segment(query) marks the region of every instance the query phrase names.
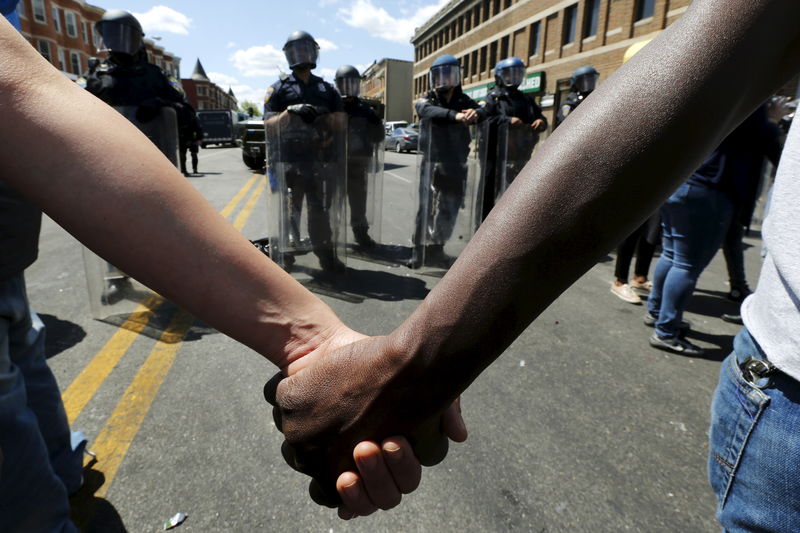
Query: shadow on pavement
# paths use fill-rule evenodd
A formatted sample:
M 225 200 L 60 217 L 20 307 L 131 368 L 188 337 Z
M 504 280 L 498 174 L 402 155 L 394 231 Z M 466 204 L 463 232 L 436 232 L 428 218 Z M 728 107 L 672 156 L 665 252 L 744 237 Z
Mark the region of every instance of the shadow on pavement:
M 71 514 L 71 519 L 82 533 L 127 533 L 127 530 L 118 512 L 108 500 L 94 496 L 95 492 L 105 483 L 105 477 L 103 473 L 92 469 L 94 463 L 90 463 L 84 470 L 84 484 L 80 491 L 70 498 Z
M 316 275 L 310 280 L 302 282 L 309 290 L 355 303 L 360 303 L 365 299 L 374 299 L 384 301 L 423 300 L 429 292 L 425 281 L 414 277 L 401 276 L 387 272 L 349 268 L 345 276 L 330 277 Z M 299 272 L 303 269 L 295 267 Z
M 45 325 L 46 329 L 45 344 L 45 356 L 48 359 L 80 343 L 86 336 L 85 330 L 80 326 L 74 323 L 46 314 L 38 314 Z
M 704 289 L 696 289 L 687 304 L 686 311 L 714 318 L 720 318 L 724 313 L 733 314 L 738 314 L 740 309 L 740 304 L 731 301 L 726 298 L 727 292 L 715 291 Z
M 385 162 L 384 165 L 384 170 L 393 170 L 401 168 L 406 168 L 410 166 L 411 165 L 406 165 L 391 163 Z
M 703 347 L 705 351 L 704 355 L 697 359 L 702 359 L 721 362 L 732 352 L 734 336 L 729 334 L 712 334 L 694 330 L 690 330 L 686 335 L 687 339 L 699 341 L 714 345 L 714 347 Z

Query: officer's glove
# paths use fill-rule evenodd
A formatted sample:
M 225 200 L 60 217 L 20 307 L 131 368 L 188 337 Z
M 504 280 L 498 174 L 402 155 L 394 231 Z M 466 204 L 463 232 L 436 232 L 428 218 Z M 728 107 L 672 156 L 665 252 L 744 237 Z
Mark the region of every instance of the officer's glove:
M 314 105 L 308 104 L 295 104 L 287 107 L 287 111 L 296 115 L 300 117 L 305 123 L 311 123 L 320 115 Z
M 330 112 L 326 107 L 320 106 L 316 106 L 309 104 L 295 104 L 287 107 L 288 112 L 296 114 L 306 123 L 311 123 L 320 116 Z

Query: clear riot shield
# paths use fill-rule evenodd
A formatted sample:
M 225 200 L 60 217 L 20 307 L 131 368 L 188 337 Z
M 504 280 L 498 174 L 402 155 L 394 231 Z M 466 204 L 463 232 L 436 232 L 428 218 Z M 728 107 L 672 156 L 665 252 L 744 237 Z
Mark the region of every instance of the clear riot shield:
M 137 120 L 136 116 L 139 106 L 114 106 L 114 109 L 124 116 L 149 138 L 174 165 L 179 169 L 179 148 L 178 125 L 177 115 L 175 111 L 172 107 L 161 107 L 158 116 L 147 122 L 142 122 Z
M 538 134 L 527 125 L 512 126 L 508 123 L 498 124 L 497 135 L 497 150 L 495 168 L 495 201 L 499 200 L 502 195 L 510 185 L 531 157 L 533 149 L 538 141 Z
M 368 259 L 375 255 L 381 255 L 377 244 L 381 242 L 382 218 L 384 147 L 384 130 L 381 122 L 371 122 L 365 118 L 349 116 L 348 121 L 347 150 L 347 180 L 346 184 L 347 200 L 347 221 L 349 228 L 347 234 L 348 254 Z
M 162 307 L 165 302 L 146 287 L 84 247 L 83 254 L 91 313 L 93 318 L 140 331 L 147 331 L 148 326 L 152 330 L 154 308 Z M 114 108 L 140 129 L 170 160 L 177 168 L 178 164 L 178 129 L 176 112 L 171 108 L 162 108 L 160 114 L 150 121 L 143 123 L 135 119 L 138 106 L 125 106 Z
M 270 257 L 284 268 L 299 277 L 307 276 L 343 274 L 344 268 L 347 221 L 345 215 L 347 114 L 341 112 L 325 114 L 308 123 L 295 114 L 284 112 L 265 117 L 265 125 L 270 187 L 268 197 L 268 230 Z
M 481 218 L 488 126 L 487 122 L 470 126 L 424 119 L 420 123 L 420 132 L 418 165 L 420 178 L 416 204 L 415 228 L 412 239 L 412 257 L 409 265 L 425 272 L 440 273 L 447 270 L 465 247 L 477 229 Z

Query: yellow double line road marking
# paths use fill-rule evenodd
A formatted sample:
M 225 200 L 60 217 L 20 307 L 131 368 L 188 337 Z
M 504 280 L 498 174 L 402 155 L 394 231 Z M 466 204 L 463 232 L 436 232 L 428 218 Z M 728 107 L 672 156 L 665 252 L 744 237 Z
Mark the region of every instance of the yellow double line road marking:
M 173 363 L 182 344 L 182 340 L 193 324 L 194 318 L 184 311 L 178 311 L 147 358 L 91 447 L 98 457 L 96 468 L 104 474 L 106 483 L 94 493 L 100 498 L 105 495 Z M 74 421 L 124 355 L 163 301 L 154 295 L 153 300 L 143 303 L 132 315 L 123 327 L 130 326 L 134 331 L 118 330 L 64 393 L 64 401 L 69 421 Z M 266 178 L 255 173 L 221 212 L 227 218 L 258 181 L 258 185 L 235 220 L 234 226 L 241 231 L 252 212 L 266 185 Z

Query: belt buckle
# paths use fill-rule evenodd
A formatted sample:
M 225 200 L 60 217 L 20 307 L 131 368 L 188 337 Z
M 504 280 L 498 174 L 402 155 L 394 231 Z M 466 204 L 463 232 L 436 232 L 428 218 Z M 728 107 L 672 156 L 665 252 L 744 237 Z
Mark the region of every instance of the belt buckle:
M 757 359 L 751 356 L 740 365 L 740 366 L 745 380 L 756 388 L 761 389 L 768 387 L 771 382 L 770 376 L 776 371 L 775 367 L 769 361 L 762 359 Z

